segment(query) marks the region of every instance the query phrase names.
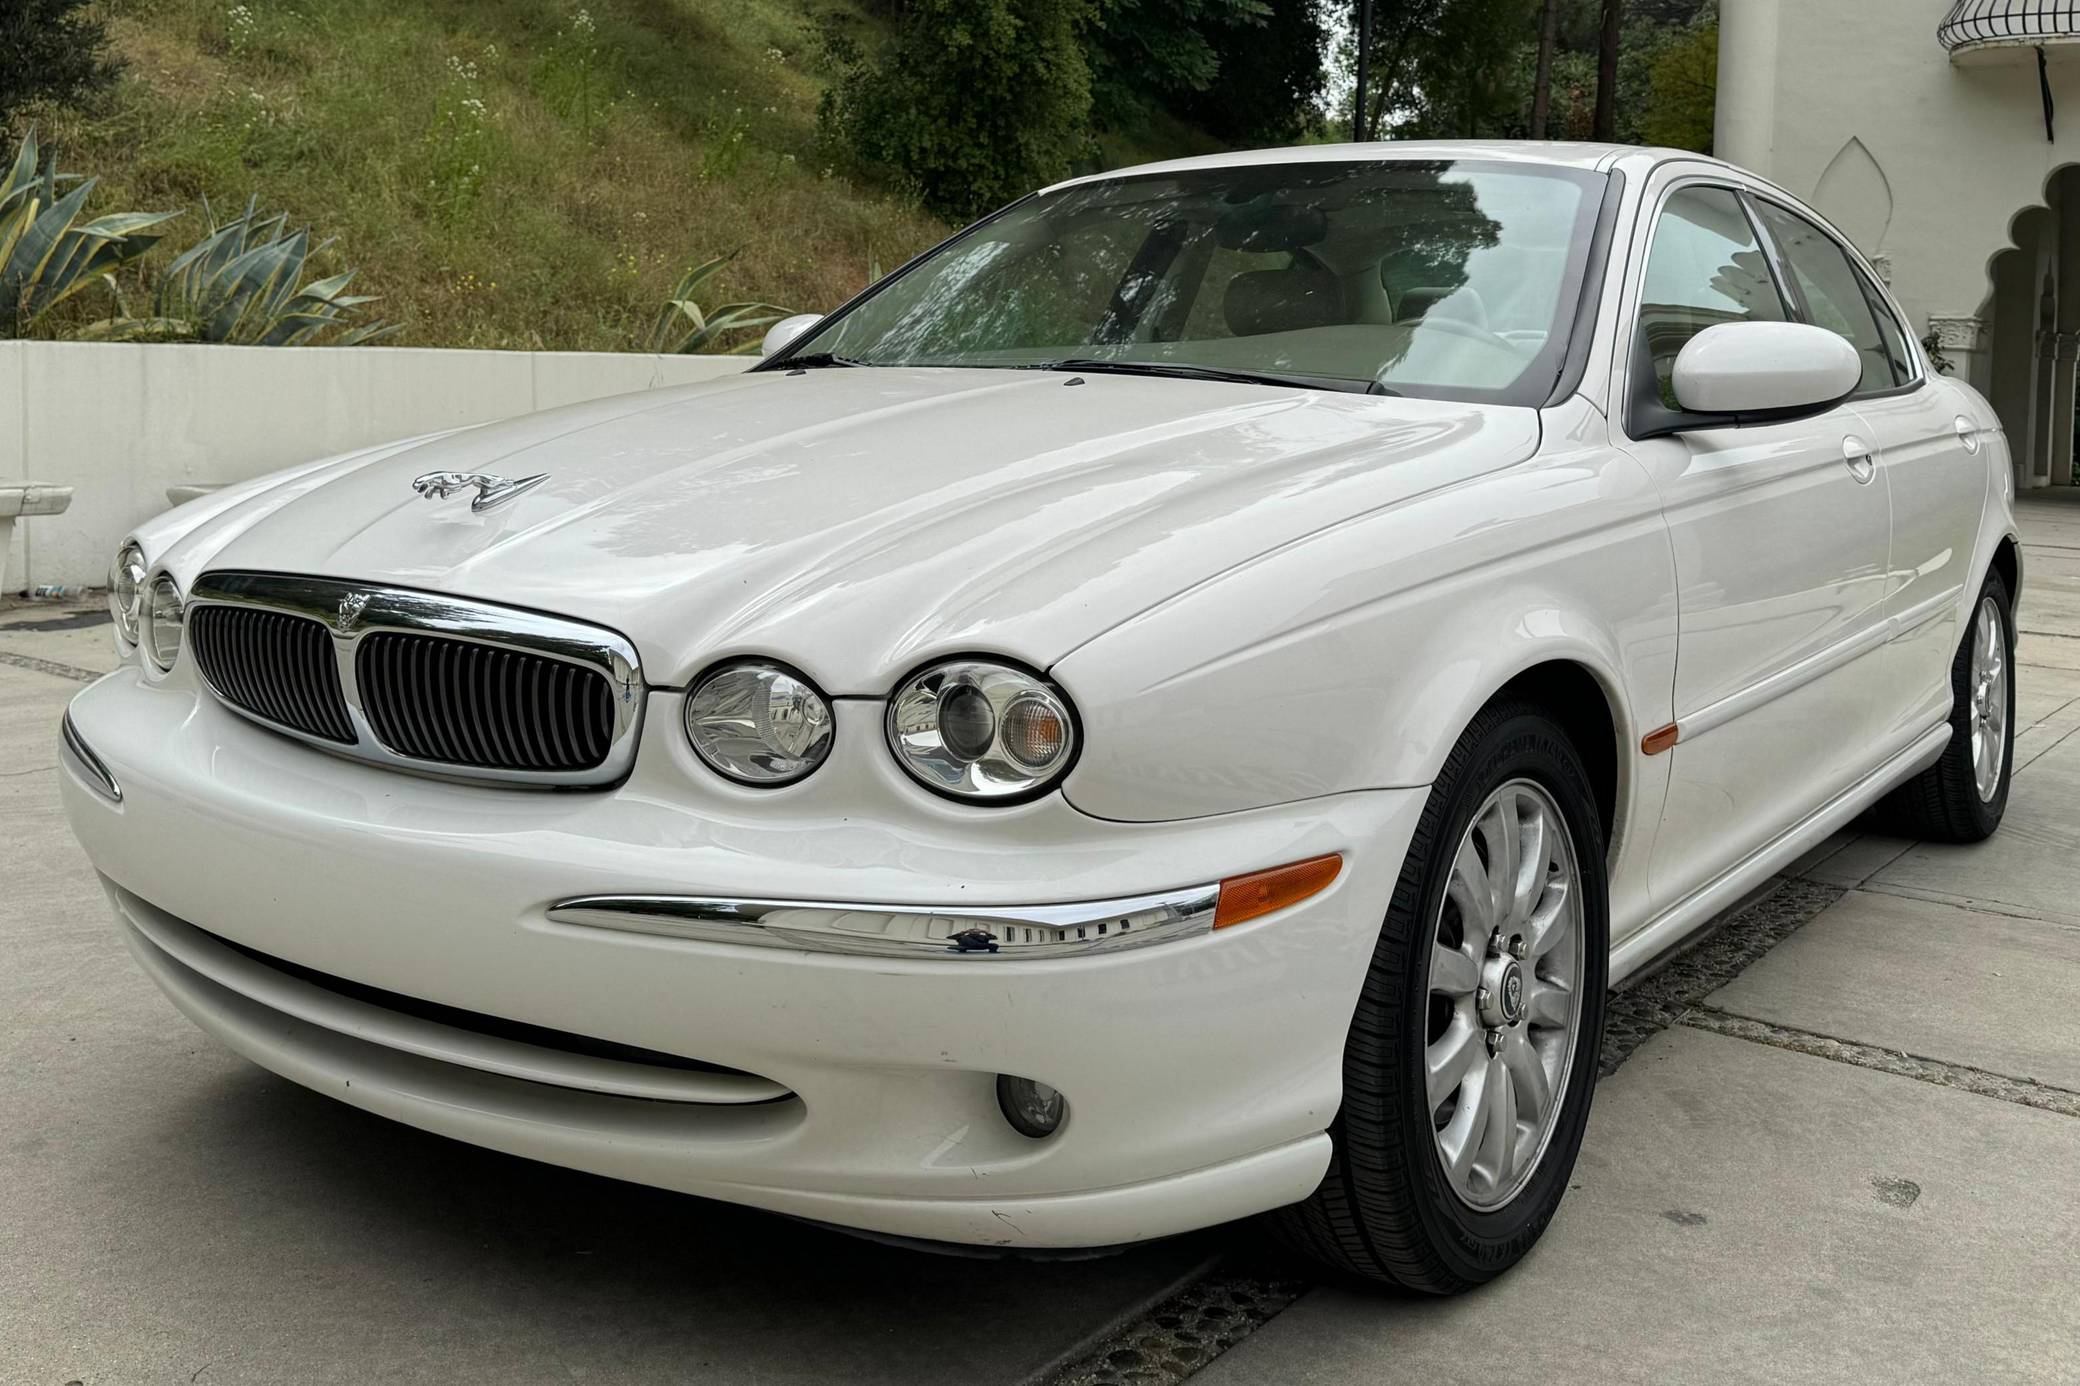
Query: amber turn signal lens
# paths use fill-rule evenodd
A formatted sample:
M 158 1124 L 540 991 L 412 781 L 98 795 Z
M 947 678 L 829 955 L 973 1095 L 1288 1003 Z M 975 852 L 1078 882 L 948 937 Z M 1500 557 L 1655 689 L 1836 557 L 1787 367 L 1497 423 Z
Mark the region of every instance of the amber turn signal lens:
M 1213 927 L 1218 929 L 1250 920 L 1305 900 L 1329 886 L 1341 872 L 1341 855 L 1329 855 L 1228 879 L 1221 882 Z

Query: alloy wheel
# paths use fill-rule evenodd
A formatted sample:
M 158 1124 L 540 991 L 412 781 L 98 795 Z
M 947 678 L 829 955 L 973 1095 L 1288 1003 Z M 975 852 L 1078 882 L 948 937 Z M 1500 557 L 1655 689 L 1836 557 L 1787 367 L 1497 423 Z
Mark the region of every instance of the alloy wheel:
M 1475 1210 L 1492 1211 L 1509 1203 L 1530 1180 L 1556 1127 L 1577 1042 L 1585 928 L 1572 834 L 1552 797 L 1535 782 L 1519 778 L 1494 789 L 1473 817 L 1454 855 L 1432 934 L 1424 1062 L 1427 1100 L 1438 1158 L 1454 1194 Z
M 1976 789 L 1981 801 L 1991 803 L 1998 792 L 2007 754 L 2007 730 L 2009 710 L 2007 645 L 2004 614 L 1993 596 L 1983 598 L 1975 615 L 1970 672 L 1970 727 L 1972 764 Z

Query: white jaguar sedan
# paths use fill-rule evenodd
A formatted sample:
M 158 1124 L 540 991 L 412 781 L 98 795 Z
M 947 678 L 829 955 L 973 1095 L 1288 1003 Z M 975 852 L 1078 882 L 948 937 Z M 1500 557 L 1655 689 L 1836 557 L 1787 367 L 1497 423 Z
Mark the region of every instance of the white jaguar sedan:
M 1524 1256 L 1567 1189 L 1596 1079 L 1606 996 L 1818 840 L 1874 805 L 1910 834 L 1962 842 L 1992 833 L 2008 796 L 2017 553 L 2007 446 L 1983 399 L 1935 372 L 1865 260 L 1814 211 L 1743 171 L 1686 153 L 1567 145 L 1393 144 L 1221 155 L 1081 179 L 1032 195 L 929 252 L 828 317 L 781 323 L 750 373 L 372 449 L 234 487 L 141 526 L 117 558 L 111 598 L 125 667 L 79 694 L 64 721 L 66 807 L 140 964 L 195 1023 L 256 1063 L 349 1103 L 441 1134 L 580 1169 L 897 1237 L 1020 1248 L 1114 1246 L 1259 1213 L 1333 1268 L 1432 1292 L 1468 1288 Z

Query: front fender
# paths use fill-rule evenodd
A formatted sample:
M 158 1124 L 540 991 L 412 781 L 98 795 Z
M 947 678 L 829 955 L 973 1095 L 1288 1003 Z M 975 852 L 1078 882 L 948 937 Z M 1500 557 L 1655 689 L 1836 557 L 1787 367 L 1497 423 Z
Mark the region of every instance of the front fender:
M 1099 817 L 1138 822 L 1204 816 L 1367 788 L 1425 786 L 1476 711 L 1513 677 L 1540 663 L 1560 659 L 1585 667 L 1606 691 L 1622 747 L 1670 719 L 1676 631 L 1673 561 L 1656 494 L 1644 470 L 1585 426 L 1523 464 L 1350 521 L 1225 574 L 1122 624 L 1058 662 L 1053 671 L 1083 713 L 1087 746 L 1064 791 L 1075 807 Z M 1620 756 L 1621 807 L 1630 799 L 1628 757 Z

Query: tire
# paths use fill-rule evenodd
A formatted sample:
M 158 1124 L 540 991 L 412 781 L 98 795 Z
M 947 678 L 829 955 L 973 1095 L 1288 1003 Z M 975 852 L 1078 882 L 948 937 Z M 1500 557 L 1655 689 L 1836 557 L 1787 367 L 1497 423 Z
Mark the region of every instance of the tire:
M 1502 702 L 1485 709 L 1460 738 L 1431 790 L 1376 944 L 1345 1051 L 1343 1104 L 1330 1130 L 1334 1149 L 1323 1183 L 1306 1201 L 1266 1216 L 1277 1239 L 1334 1272 L 1418 1292 L 1450 1295 L 1486 1282 L 1521 1260 L 1543 1233 L 1567 1188 L 1587 1120 L 1600 1056 L 1608 962 L 1608 901 L 1601 817 L 1579 754 L 1559 725 L 1532 703 Z M 1476 920 L 1462 904 L 1469 875 L 1453 873 L 1464 844 L 1484 871 L 1495 855 L 1485 828 L 1513 795 L 1521 826 L 1536 812 L 1557 816 L 1573 870 L 1572 1028 L 1562 1055 L 1531 1012 L 1548 1009 L 1564 945 L 1519 949 L 1524 1017 L 1490 1024 L 1497 988 L 1480 991 L 1472 1013 L 1483 1040 L 1475 1059 L 1490 1077 L 1523 1057 L 1509 1037 L 1521 1033 L 1540 1068 L 1559 1103 L 1538 1145 L 1507 1190 L 1499 1157 L 1489 1187 L 1481 1186 L 1479 1165 L 1457 1176 L 1448 1169 L 1444 1145 L 1462 1118 L 1479 1123 L 1488 1109 L 1470 1096 L 1472 1077 L 1433 1111 L 1425 1056 L 1452 1050 L 1468 1021 L 1460 964 L 1442 954 L 1475 947 L 1489 919 L 1516 917 L 1516 910 L 1492 911 Z M 1509 973 L 1507 957 L 1484 952 L 1479 975 L 1490 982 Z M 1549 861 L 1542 886 L 1521 889 L 1552 891 Z
M 1938 842 L 1975 843 L 1991 837 L 2004 816 L 2012 777 L 2015 690 L 2014 667 L 2015 638 L 2012 597 L 1998 572 L 1987 575 L 1950 668 L 1953 705 L 1950 721 L 1952 735 L 1939 760 L 1881 800 L 1875 815 L 1885 827 L 1900 835 Z M 1978 663 L 1980 633 L 1990 625 L 1994 638 L 1985 647 L 1999 656 L 1999 686 L 1982 699 L 1978 685 L 1983 669 Z M 1988 749 L 1998 753 L 1998 769 L 1982 784 L 1980 754 Z M 1982 733 L 1975 751 L 1974 730 Z

